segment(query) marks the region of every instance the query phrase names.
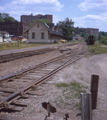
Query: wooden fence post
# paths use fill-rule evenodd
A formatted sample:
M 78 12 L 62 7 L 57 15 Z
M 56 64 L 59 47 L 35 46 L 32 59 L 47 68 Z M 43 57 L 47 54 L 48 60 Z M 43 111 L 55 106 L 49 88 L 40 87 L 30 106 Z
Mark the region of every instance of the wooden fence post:
M 97 101 L 98 91 L 99 77 L 98 75 L 92 75 L 91 78 L 91 86 L 90 91 L 92 94 L 92 109 L 96 109 L 97 105 Z

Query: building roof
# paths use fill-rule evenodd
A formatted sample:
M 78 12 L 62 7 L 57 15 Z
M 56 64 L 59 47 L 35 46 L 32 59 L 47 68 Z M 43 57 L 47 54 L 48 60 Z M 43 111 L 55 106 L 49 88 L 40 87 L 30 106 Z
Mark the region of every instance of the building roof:
M 10 34 L 8 32 L 4 31 L 0 31 L 0 34 Z
M 58 31 L 54 30 L 56 29 L 52 30 L 52 27 L 55 27 L 53 25 L 55 24 L 47 24 L 40 21 L 36 21 L 35 23 L 31 25 L 31 27 L 25 32 L 29 31 L 30 28 L 34 26 L 32 25 L 34 25 L 38 22 L 42 24 L 51 34 L 59 35 L 60 36 L 64 36 L 61 32 L 57 30 Z

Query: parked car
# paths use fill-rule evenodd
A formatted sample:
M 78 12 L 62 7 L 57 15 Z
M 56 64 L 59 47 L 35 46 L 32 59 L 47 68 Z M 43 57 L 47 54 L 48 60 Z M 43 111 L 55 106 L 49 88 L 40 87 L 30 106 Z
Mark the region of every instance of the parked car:
M 20 39 L 23 41 L 21 42 L 28 42 L 28 39 L 24 38 Z
M 3 42 L 4 40 L 4 42 L 8 42 L 7 38 L 4 38 Z
M 17 36 L 12 37 L 12 40 L 19 40 L 21 39 Z
M 12 40 L 9 36 L 9 38 L 4 38 L 4 42 L 12 42 Z
M 9 42 L 12 42 L 12 40 L 10 36 L 9 38 L 7 38 L 8 43 Z

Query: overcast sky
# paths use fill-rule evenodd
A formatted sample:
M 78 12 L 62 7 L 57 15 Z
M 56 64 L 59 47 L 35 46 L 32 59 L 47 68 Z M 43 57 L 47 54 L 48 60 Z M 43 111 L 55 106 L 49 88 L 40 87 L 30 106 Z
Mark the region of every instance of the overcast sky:
M 56 23 L 59 21 L 63 20 L 67 17 L 73 20 L 74 21 L 74 25 L 75 27 L 92 28 L 99 28 L 100 31 L 104 31 L 107 32 L 107 0 L 0 0 L 0 12 L 3 13 L 8 13 L 13 17 L 19 21 L 20 21 L 20 16 L 23 15 L 28 15 L 32 13 L 34 14 L 32 15 L 41 14 L 52 14 L 53 16 L 53 22 Z

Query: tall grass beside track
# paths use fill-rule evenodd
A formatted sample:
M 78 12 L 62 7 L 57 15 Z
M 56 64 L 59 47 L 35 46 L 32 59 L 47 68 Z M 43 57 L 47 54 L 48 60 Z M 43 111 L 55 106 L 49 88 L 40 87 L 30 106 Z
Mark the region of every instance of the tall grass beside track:
M 21 49 L 35 47 L 40 47 L 44 46 L 57 45 L 65 44 L 70 43 L 76 42 L 77 41 L 72 41 L 64 43 L 61 43 L 57 44 L 59 43 L 49 44 L 45 44 L 39 43 L 41 44 L 37 43 L 29 43 L 19 42 L 19 45 L 18 42 L 14 41 L 16 42 L 6 43 L 0 43 L 0 51 L 10 50 L 17 49 Z
M 30 43 L 26 43 L 20 42 L 19 44 L 16 42 L 12 43 L 1 43 L 0 46 L 0 51 L 8 50 L 19 49 L 29 48 L 34 47 L 39 47 L 51 45 L 55 45 L 53 44 L 44 44 Z
M 88 49 L 91 54 L 98 54 L 107 53 L 107 46 L 103 47 L 103 44 L 99 43 L 100 42 L 95 42 L 95 44 L 93 45 L 88 45 Z

